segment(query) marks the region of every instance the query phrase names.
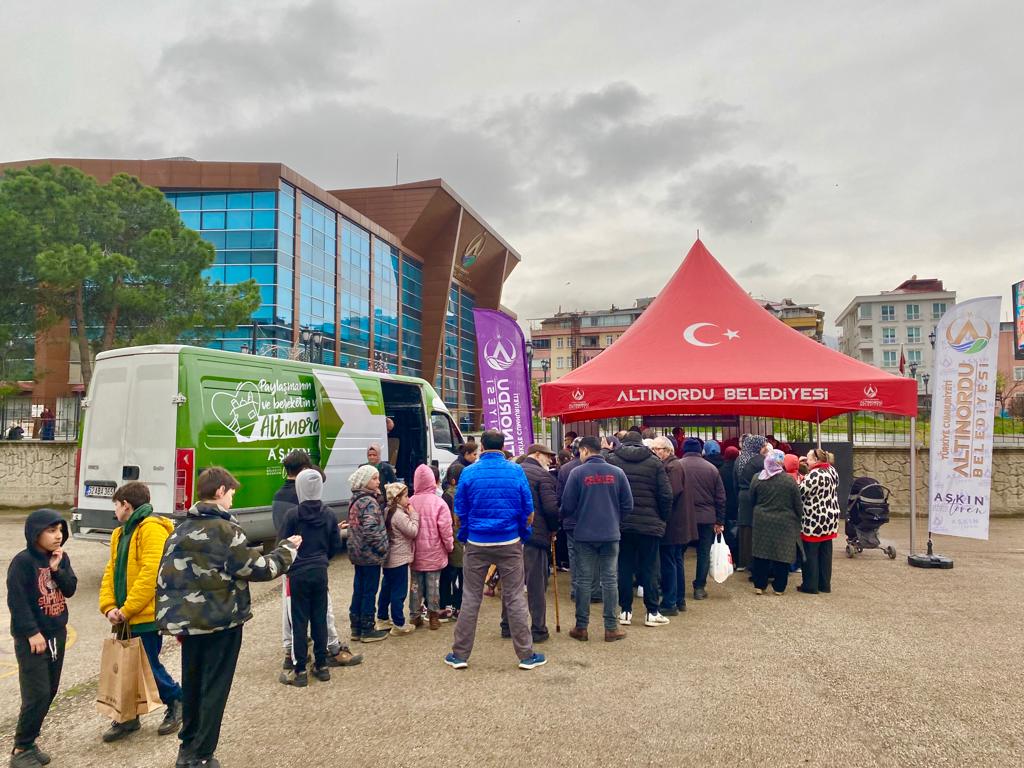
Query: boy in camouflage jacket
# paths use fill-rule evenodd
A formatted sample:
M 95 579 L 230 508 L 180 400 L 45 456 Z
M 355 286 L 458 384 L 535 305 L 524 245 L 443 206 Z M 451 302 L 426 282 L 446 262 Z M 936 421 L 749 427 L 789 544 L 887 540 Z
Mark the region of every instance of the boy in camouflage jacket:
M 213 467 L 201 473 L 196 484 L 200 500 L 167 540 L 157 579 L 156 623 L 163 633 L 178 636 L 182 644 L 182 725 L 176 768 L 220 765 L 213 756 L 240 649 L 243 624 L 252 617 L 248 581 L 270 581 L 284 574 L 294 559 L 302 537 L 288 538 L 267 556 L 259 548 L 248 548 L 243 532 L 229 511 L 239 482 L 225 469 Z

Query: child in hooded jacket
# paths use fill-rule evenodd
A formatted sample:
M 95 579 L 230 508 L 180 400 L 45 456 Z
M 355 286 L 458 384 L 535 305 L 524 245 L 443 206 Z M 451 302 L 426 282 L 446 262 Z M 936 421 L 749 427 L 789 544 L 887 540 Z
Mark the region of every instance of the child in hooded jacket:
M 414 493 L 411 502 L 419 514 L 419 524 L 412 563 L 412 585 L 410 591 L 410 613 L 414 626 L 421 626 L 423 622 L 419 610 L 425 595 L 427 602 L 430 629 L 435 630 L 440 626 L 440 573 L 448 564 L 448 556 L 454 546 L 451 513 L 448 506 L 437 494 L 437 483 L 431 467 L 421 464 L 414 472 Z
M 407 622 L 403 612 L 403 606 L 409 590 L 409 565 L 413 559 L 416 539 L 419 529 L 419 514 L 410 502 L 407 486 L 403 483 L 390 483 L 385 488 L 387 503 L 385 514 L 385 524 L 389 541 L 388 555 L 383 568 L 383 579 L 379 596 L 376 629 L 389 629 L 391 635 L 398 636 L 407 634 L 416 628 Z
M 50 757 L 34 744 L 46 715 L 59 687 L 67 636 L 68 611 L 66 601 L 76 593 L 77 581 L 69 556 L 61 549 L 69 537 L 68 525 L 57 511 L 41 508 L 29 515 L 25 523 L 26 548 L 12 558 L 7 571 L 7 597 L 20 685 L 21 705 L 10 762 L 13 768 L 33 768 L 50 762 Z
M 453 527 L 454 545 L 448 557 L 448 564 L 442 572 L 440 583 L 441 601 L 446 613 L 450 607 L 450 614 L 452 618 L 457 618 L 462 602 L 462 575 L 464 546 L 457 538 L 459 527 L 459 521 L 454 512 L 454 499 L 459 477 L 464 468 L 462 464 L 452 463 L 447 469 L 444 480 L 444 491 L 442 498 L 447 505 L 451 513 Z

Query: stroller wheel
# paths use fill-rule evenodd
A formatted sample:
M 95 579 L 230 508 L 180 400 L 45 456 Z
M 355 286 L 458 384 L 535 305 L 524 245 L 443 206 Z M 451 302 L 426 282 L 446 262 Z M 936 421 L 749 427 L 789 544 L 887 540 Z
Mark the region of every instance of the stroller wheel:
M 845 549 L 847 557 L 851 559 L 854 555 L 854 552 L 852 546 L 848 544 L 847 544 Z
M 889 558 L 894 560 L 896 557 L 896 548 L 890 545 L 886 549 L 885 551 Z

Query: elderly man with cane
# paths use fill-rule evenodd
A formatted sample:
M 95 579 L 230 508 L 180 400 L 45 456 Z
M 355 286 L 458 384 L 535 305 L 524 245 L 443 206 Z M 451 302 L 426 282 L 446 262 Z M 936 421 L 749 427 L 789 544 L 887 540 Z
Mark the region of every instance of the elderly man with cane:
M 559 521 L 556 483 L 548 468 L 555 455 L 550 449 L 540 444 L 531 444 L 527 450 L 526 456 L 520 464 L 527 478 L 532 493 L 533 505 L 532 536 L 524 542 L 523 552 L 526 590 L 531 620 L 531 632 L 534 644 L 545 642 L 549 637 L 546 621 L 546 598 L 550 561 L 550 547 L 557 532 Z M 511 637 L 503 600 L 501 627 L 502 637 Z M 507 594 L 503 589 L 503 597 Z

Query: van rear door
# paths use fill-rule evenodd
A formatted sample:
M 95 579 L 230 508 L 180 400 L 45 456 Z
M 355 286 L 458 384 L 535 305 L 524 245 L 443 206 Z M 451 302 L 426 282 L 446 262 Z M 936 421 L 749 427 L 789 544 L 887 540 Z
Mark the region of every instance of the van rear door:
M 98 358 L 90 389 L 83 434 L 78 495 L 79 507 L 74 510 L 73 527 L 76 533 L 85 537 L 106 538 L 117 524 L 110 498 L 117 486 L 138 479 L 149 487 L 154 508 L 158 513 L 171 514 L 174 508 L 175 439 L 177 410 L 174 400 L 178 390 L 178 354 L 173 352 L 116 355 Z

